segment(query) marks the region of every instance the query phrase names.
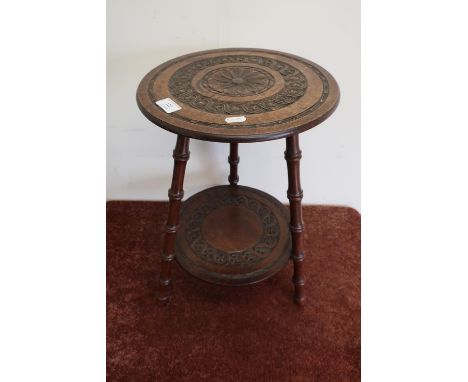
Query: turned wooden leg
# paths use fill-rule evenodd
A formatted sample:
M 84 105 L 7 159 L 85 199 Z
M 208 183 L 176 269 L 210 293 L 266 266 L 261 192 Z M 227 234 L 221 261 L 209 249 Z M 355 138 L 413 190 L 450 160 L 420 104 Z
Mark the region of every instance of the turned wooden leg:
M 176 145 L 173 153 L 174 163 L 172 183 L 168 193 L 169 197 L 169 210 L 163 242 L 163 248 L 161 256 L 161 271 L 159 281 L 158 299 L 165 302 L 169 300 L 171 285 L 171 272 L 172 262 L 175 257 L 175 242 L 179 219 L 180 204 L 184 194 L 183 189 L 183 184 L 186 165 L 189 158 L 189 138 L 178 135 Z
M 301 202 L 303 195 L 300 182 L 300 161 L 302 154 L 299 145 L 299 138 L 297 134 L 286 138 L 286 145 L 285 158 L 287 162 L 288 172 L 288 187 L 287 196 L 290 202 L 290 227 L 292 238 L 292 256 L 294 267 L 293 281 L 295 288 L 295 302 L 302 305 L 305 299 L 304 292 L 304 287 L 305 281 L 303 267 L 304 256 L 303 247 L 303 235 L 304 227 L 302 217 L 302 207 Z
M 230 185 L 237 185 L 238 181 L 239 181 L 238 170 L 239 157 L 238 154 L 238 143 L 230 143 L 230 153 L 228 159 L 228 161 L 230 165 L 230 174 L 228 178 Z

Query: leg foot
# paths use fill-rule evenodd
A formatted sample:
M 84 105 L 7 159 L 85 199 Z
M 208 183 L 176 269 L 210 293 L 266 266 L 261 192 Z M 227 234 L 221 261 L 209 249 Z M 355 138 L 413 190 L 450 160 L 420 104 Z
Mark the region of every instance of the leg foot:
M 299 276 L 303 273 L 302 268 L 304 257 L 303 253 L 302 256 L 293 257 L 294 271 L 294 275 L 292 279 L 295 288 L 295 292 L 294 301 L 299 305 L 304 305 L 305 300 L 304 291 L 304 286 L 305 282 L 304 278 Z

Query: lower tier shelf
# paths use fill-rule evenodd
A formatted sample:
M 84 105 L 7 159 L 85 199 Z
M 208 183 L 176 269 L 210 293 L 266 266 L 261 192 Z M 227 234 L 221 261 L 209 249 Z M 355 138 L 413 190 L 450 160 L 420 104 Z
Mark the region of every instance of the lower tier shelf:
M 276 199 L 262 191 L 247 186 L 216 186 L 197 193 L 183 203 L 176 243 L 176 259 L 183 268 L 195 277 L 216 284 L 238 286 L 259 282 L 277 273 L 288 263 L 291 251 L 291 238 L 289 228 L 289 215 L 287 209 Z

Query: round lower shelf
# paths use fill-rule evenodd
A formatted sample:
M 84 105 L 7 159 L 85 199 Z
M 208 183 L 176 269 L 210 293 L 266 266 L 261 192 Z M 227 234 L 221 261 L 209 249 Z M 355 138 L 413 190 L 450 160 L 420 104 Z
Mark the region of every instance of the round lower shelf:
M 261 281 L 275 274 L 286 265 L 290 256 L 291 240 L 289 229 L 289 215 L 287 209 L 278 200 L 259 190 L 243 186 L 216 186 L 197 193 L 184 202 L 176 241 L 176 260 L 184 269 L 197 278 L 217 284 L 226 285 L 245 285 Z

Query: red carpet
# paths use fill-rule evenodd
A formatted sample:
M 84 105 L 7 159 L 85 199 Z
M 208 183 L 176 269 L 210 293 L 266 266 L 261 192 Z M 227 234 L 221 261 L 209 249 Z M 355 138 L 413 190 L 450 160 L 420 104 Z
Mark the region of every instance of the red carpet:
M 262 382 L 267 381 L 330 381 L 343 382 L 360 380 L 360 216 L 355 210 L 339 207 L 304 206 L 306 261 L 306 306 L 302 309 L 293 304 L 292 264 L 270 279 L 256 285 L 233 288 L 210 285 L 189 276 L 174 262 L 174 292 L 170 304 L 165 307 L 159 305 L 155 295 L 164 221 L 167 210 L 167 202 L 108 202 L 107 208 L 107 381 L 163 382 L 168 381 Z

